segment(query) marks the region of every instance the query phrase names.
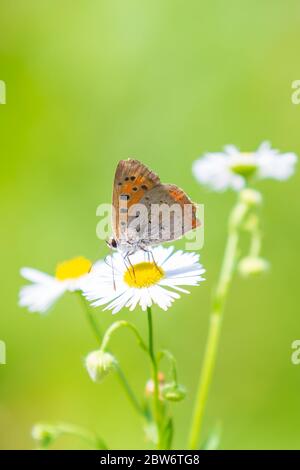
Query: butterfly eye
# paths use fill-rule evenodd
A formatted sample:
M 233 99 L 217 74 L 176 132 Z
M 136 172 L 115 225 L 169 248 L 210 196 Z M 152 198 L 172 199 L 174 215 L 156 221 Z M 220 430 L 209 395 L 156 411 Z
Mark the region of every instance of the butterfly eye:
M 112 239 L 106 240 L 106 244 L 107 244 L 109 248 L 117 248 L 117 243 L 115 239 L 111 238 Z

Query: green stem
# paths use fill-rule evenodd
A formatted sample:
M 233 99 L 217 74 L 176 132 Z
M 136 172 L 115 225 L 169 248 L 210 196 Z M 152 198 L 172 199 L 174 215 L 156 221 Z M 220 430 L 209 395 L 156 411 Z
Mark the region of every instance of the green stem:
M 126 377 L 119 364 L 116 367 L 116 369 L 120 383 L 123 387 L 131 403 L 138 413 L 144 416 L 144 411 L 143 407 L 139 403 L 139 402 L 134 393 Z M 86 316 L 98 342 L 101 343 L 103 338 L 103 334 L 102 334 L 101 330 L 92 314 L 92 313 L 84 297 L 83 297 L 79 291 L 79 296 L 82 304 L 85 310 Z
M 123 327 L 129 328 L 134 334 L 136 336 L 138 343 L 143 350 L 148 352 L 148 349 L 141 336 L 137 329 L 133 324 L 129 322 L 124 320 L 120 320 L 115 322 L 109 327 L 105 333 L 101 346 L 101 350 L 103 351 L 107 349 L 107 346 L 110 340 L 113 333 L 117 330 Z
M 197 449 L 201 431 L 205 407 L 215 365 L 225 304 L 228 292 L 232 279 L 235 267 L 241 225 L 247 213 L 249 206 L 243 202 L 238 202 L 233 209 L 229 219 L 228 237 L 219 280 L 213 301 L 213 306 L 210 318 L 209 332 L 204 357 L 196 398 L 194 411 L 189 441 L 189 449 Z
M 117 372 L 119 381 L 120 383 L 123 387 L 130 401 L 138 413 L 144 417 L 145 417 L 145 411 L 141 405 L 140 404 L 127 379 L 120 365 L 118 364 L 117 363 L 115 367 Z
M 70 435 L 76 436 L 84 440 L 89 443 L 92 446 L 99 450 L 107 450 L 108 448 L 105 442 L 101 439 L 95 434 L 85 429 L 78 426 L 67 424 L 59 424 L 58 428 L 61 434 Z
M 152 365 L 152 378 L 154 385 L 154 418 L 156 423 L 158 435 L 158 450 L 160 447 L 160 443 L 161 439 L 160 436 L 161 432 L 160 425 L 160 412 L 159 391 L 158 368 L 156 359 L 154 351 L 153 330 L 153 326 L 152 315 L 151 307 L 147 307 L 148 326 L 149 344 L 149 350 L 148 348 L 150 358 Z
M 95 336 L 97 341 L 101 342 L 103 336 L 102 332 L 91 311 L 88 304 L 82 294 L 78 291 L 79 298 L 84 310 L 88 321 Z
M 177 366 L 176 360 L 174 356 L 170 351 L 166 350 L 161 350 L 158 354 L 158 362 L 164 357 L 168 359 L 170 361 L 171 369 L 171 373 L 172 379 L 177 385 L 178 381 Z
M 259 229 L 257 228 L 254 232 L 253 230 L 252 236 L 249 256 L 256 257 L 258 257 L 260 253 L 261 249 L 261 235 Z
M 61 423 L 54 425 L 39 425 L 40 427 L 44 427 L 44 432 L 48 437 L 48 442 L 40 442 L 40 449 L 47 449 L 55 440 L 61 436 L 66 435 L 74 436 L 86 441 L 92 448 L 99 450 L 107 450 L 108 448 L 106 444 L 99 436 L 92 432 L 86 429 L 76 425 L 65 423 Z

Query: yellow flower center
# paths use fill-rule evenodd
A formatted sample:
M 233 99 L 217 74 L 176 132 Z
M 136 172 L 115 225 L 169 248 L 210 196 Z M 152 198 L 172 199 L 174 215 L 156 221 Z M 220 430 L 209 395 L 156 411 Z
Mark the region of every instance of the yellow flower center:
M 244 177 L 247 178 L 253 175 L 257 169 L 257 165 L 255 161 L 254 157 L 252 153 L 242 153 L 238 156 L 234 158 L 233 162 L 231 165 L 231 170 L 235 173 Z
M 56 268 L 56 272 L 55 276 L 57 280 L 75 279 L 80 277 L 88 273 L 92 266 L 92 262 L 87 259 L 81 256 L 63 262 L 58 264 Z
M 129 287 L 142 288 L 149 287 L 159 282 L 164 276 L 164 271 L 158 266 L 151 262 L 141 262 L 127 269 L 124 275 L 124 282 L 126 282 Z

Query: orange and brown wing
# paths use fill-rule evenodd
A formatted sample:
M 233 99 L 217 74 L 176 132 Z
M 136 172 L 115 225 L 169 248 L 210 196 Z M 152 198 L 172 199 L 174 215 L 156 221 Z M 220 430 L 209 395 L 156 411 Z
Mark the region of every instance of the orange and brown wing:
M 148 216 L 146 220 L 141 219 L 141 230 L 140 237 L 150 245 L 152 245 L 181 238 L 184 234 L 200 226 L 200 222 L 196 216 L 196 205 L 190 199 L 183 190 L 172 184 L 158 184 L 139 202 L 146 206 Z M 154 214 L 152 208 L 159 208 L 160 213 L 153 218 Z M 167 219 L 163 220 L 164 215 L 164 206 L 168 206 L 170 210 L 165 212 Z
M 126 160 L 121 160 L 118 164 L 115 175 L 113 190 L 113 205 L 115 213 L 115 217 L 113 219 L 113 231 L 116 239 L 120 238 L 121 231 L 126 230 L 128 221 L 127 218 L 127 212 L 133 204 L 138 204 L 146 195 L 146 194 L 156 186 L 160 184 L 160 180 L 158 176 L 143 164 L 137 160 L 131 159 Z
M 190 221 L 187 222 L 189 222 L 188 226 L 190 226 L 189 230 L 194 229 L 201 225 L 200 221 L 199 220 L 196 216 L 196 210 L 197 210 L 196 206 L 190 199 L 184 191 L 176 186 L 177 185 L 167 184 L 169 185 L 165 185 L 168 189 L 169 194 L 172 199 L 173 199 L 174 203 L 178 203 L 183 209 L 185 205 L 192 205 L 192 217 Z

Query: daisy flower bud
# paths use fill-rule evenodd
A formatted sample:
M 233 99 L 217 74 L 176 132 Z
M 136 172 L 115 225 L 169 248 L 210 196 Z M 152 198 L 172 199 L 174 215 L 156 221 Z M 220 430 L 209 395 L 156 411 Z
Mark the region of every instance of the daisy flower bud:
M 149 379 L 146 384 L 145 391 L 147 397 L 149 397 L 154 394 L 154 390 L 155 386 L 154 385 L 154 381 L 151 379 Z M 165 383 L 165 376 L 163 372 L 158 372 L 159 393 L 159 398 L 162 399 L 162 389 Z
M 165 400 L 172 401 L 180 401 L 184 399 L 186 395 L 186 391 L 185 387 L 181 385 L 174 382 L 173 383 L 169 383 L 165 385 L 162 389 L 162 395 Z
M 249 256 L 244 258 L 239 262 L 238 269 L 240 274 L 244 277 L 255 276 L 267 271 L 269 269 L 270 265 L 268 261 L 260 257 L 255 257 Z
M 251 189 L 245 189 L 241 191 L 240 196 L 240 201 L 244 203 L 250 207 L 254 207 L 260 205 L 262 202 L 262 195 L 258 191 Z
M 116 358 L 111 354 L 100 350 L 96 350 L 88 354 L 86 358 L 85 363 L 87 370 L 91 378 L 95 382 L 100 382 L 114 369 L 117 364 Z
M 42 447 L 47 447 L 54 442 L 55 439 L 59 436 L 60 432 L 57 427 L 53 426 L 54 425 L 40 424 L 36 424 L 32 429 L 32 436 L 35 441 L 37 441 L 38 445 Z

